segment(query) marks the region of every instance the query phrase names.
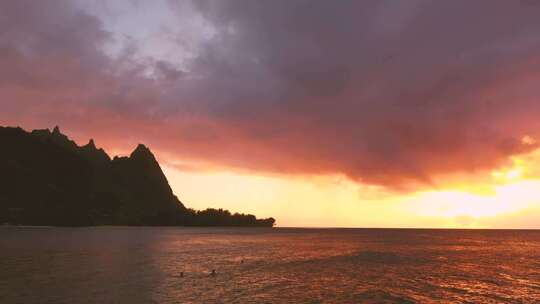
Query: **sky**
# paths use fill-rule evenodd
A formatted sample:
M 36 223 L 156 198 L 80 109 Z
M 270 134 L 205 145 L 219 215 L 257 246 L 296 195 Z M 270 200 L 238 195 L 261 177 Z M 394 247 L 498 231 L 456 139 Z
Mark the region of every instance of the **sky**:
M 540 3 L 531 0 L 427 1 L 226 0 L 108 0 L 0 1 L 0 126 L 20 126 L 26 129 L 59 127 L 81 145 L 92 138 L 111 155 L 128 155 L 139 142 L 148 145 L 156 155 L 175 193 L 187 206 L 195 208 L 220 207 L 277 219 L 277 226 L 334 227 L 540 228 L 540 87 Z

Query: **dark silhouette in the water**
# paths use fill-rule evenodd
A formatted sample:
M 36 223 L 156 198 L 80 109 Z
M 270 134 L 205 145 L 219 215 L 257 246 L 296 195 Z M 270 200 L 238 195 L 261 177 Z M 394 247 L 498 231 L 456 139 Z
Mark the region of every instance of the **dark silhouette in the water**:
M 215 269 L 214 268 L 211 272 L 211 276 L 216 276 L 216 274 L 217 274 Z
M 201 211 L 186 208 L 174 194 L 152 152 L 145 145 L 138 145 L 129 157 L 115 157 L 111 159 L 103 149 L 98 149 L 93 140 L 81 147 L 60 132 L 58 126 L 52 130 L 35 130 L 29 133 L 20 128 L 0 127 L 0 223 L 28 225 L 58 225 L 75 226 L 98 225 L 161 225 L 214 226 L 274 226 L 274 218 L 257 219 L 252 215 L 239 214 L 220 209 L 208 209 Z

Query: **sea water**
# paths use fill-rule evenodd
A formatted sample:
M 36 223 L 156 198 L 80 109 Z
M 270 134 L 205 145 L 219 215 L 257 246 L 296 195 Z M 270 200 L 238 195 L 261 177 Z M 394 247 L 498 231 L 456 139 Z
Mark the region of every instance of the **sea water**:
M 83 228 L 12 227 L 0 227 L 0 303 L 540 303 L 540 231 L 496 230 L 439 230 L 369 229 L 203 228 L 97 227 Z

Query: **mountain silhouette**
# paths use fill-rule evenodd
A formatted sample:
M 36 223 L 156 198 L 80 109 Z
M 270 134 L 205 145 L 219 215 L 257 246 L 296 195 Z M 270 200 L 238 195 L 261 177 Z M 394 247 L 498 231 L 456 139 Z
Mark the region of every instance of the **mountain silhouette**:
M 252 215 L 240 214 L 221 209 L 208 209 L 201 211 L 186 208 L 174 194 L 153 153 L 144 144 L 139 144 L 129 157 L 115 157 L 111 159 L 103 149 L 97 148 L 92 138 L 86 145 L 79 146 L 60 131 L 59 127 L 55 127 L 52 132 L 48 129 L 36 130 L 28 132 L 20 128 L 0 127 L 0 223 L 27 225 L 83 226 L 96 225 L 147 225 L 172 226 L 176 225 L 195 226 L 274 226 L 274 218 L 258 219 Z

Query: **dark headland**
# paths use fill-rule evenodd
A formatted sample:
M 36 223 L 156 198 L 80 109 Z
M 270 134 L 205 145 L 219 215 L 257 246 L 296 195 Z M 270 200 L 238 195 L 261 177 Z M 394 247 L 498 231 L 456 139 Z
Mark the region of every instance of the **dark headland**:
M 111 159 L 105 151 L 96 147 L 93 140 L 81 147 L 60 132 L 57 126 L 52 132 L 48 129 L 27 132 L 20 128 L 0 127 L 0 223 L 20 225 L 79 226 L 108 225 L 167 226 L 251 226 L 272 227 L 275 221 L 273 218 L 259 219 L 252 215 L 240 214 L 221 209 L 209 209 L 198 211 L 186 207 L 174 194 L 152 152 L 145 145 L 138 145 L 129 157 L 115 157 Z

